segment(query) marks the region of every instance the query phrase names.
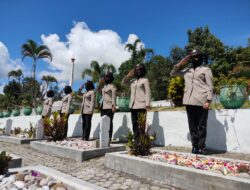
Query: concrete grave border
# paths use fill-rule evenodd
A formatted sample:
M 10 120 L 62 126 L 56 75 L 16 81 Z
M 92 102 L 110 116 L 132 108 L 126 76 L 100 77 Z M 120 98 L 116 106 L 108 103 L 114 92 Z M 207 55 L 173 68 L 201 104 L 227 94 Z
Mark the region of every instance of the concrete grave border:
M 0 149 L 0 152 L 5 151 L 7 154 L 8 155 L 12 157 L 12 159 L 9 163 L 8 166 L 8 168 L 16 168 L 21 167 L 22 163 L 22 158 L 21 157 L 11 153 L 8 153 L 7 151 Z
M 66 185 L 71 189 L 78 190 L 106 190 L 106 189 L 90 183 L 79 179 L 71 176 L 67 174 L 65 174 L 54 169 L 43 166 L 37 165 L 39 166 L 32 166 L 10 169 L 9 172 L 16 172 L 26 170 L 32 170 L 37 171 L 44 174 L 48 176 L 50 176 L 62 182 Z
M 12 158 L 12 159 L 9 163 L 8 168 L 18 168 L 22 166 L 22 158 L 14 154 L 9 154 L 7 151 L 7 155 L 8 153 Z
M 30 138 L 20 138 L 11 136 L 3 135 L 1 136 L 0 137 L 0 141 L 5 142 L 7 142 L 17 144 L 30 144 L 31 141 L 38 141 L 42 139 Z
M 174 165 L 169 164 L 158 161 L 152 160 L 147 159 L 129 155 L 125 152 L 118 152 L 114 153 L 109 153 L 105 155 L 105 166 L 112 169 L 135 175 L 141 177 L 147 178 L 158 181 L 163 184 L 171 185 L 178 188 L 185 189 L 199 190 L 203 189 L 224 190 L 236 190 L 234 189 L 249 190 L 250 188 L 250 180 L 248 179 L 231 176 L 225 176 L 212 172 L 199 170 L 197 169 Z M 222 160 L 227 160 L 229 159 L 219 158 Z
M 30 143 L 31 148 L 32 148 L 44 153 L 54 154 L 55 155 L 72 159 L 78 161 L 82 161 L 87 160 L 93 158 L 104 156 L 107 153 L 113 152 L 122 151 L 126 150 L 126 147 L 124 145 L 120 145 L 116 144 L 110 146 L 112 147 L 103 148 L 99 148 L 84 150 L 80 150 L 75 148 L 65 147 L 58 145 L 54 145 L 46 143 L 46 141 L 34 141 Z

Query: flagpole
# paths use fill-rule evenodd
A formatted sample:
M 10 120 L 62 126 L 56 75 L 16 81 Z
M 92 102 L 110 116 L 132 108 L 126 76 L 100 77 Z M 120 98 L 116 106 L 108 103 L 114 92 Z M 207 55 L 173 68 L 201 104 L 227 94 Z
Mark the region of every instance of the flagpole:
M 73 87 L 74 73 L 74 66 L 75 58 L 71 58 L 72 65 L 71 72 L 71 77 L 69 83 L 69 87 L 70 85 L 72 89 Z

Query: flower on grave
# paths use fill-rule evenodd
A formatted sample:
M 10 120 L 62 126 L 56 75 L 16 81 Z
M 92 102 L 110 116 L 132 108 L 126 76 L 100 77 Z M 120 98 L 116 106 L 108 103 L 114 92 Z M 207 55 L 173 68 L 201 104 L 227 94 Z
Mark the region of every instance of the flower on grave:
M 240 173 L 248 173 L 250 176 L 250 165 L 245 163 L 231 162 L 229 161 L 217 160 L 213 158 L 202 157 L 194 156 L 196 157 L 179 154 L 164 152 L 158 152 L 160 153 L 155 153 L 151 156 L 150 157 L 151 159 L 166 162 L 170 164 L 178 165 L 187 167 L 192 168 L 194 168 L 202 170 L 218 172 L 224 175 L 237 175 Z
M 32 170 L 31 173 L 32 176 L 37 177 L 38 176 L 38 172 Z

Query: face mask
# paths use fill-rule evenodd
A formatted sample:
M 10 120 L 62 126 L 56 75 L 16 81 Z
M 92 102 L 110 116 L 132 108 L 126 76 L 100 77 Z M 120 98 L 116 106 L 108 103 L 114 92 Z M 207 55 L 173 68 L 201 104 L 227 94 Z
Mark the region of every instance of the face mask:
M 93 85 L 92 82 L 87 82 L 85 85 L 86 92 L 87 91 L 92 90 L 93 89 Z
M 66 95 L 71 93 L 72 91 L 71 87 L 70 86 L 66 86 L 64 90 L 64 92 Z
M 135 77 L 140 78 L 142 76 L 140 68 L 137 68 L 135 71 Z
M 105 79 L 105 84 L 110 84 L 111 82 L 110 78 L 106 77 L 105 77 L 104 81 Z
M 200 57 L 194 57 L 192 60 L 193 67 L 197 67 L 201 65 L 202 65 L 202 58 Z

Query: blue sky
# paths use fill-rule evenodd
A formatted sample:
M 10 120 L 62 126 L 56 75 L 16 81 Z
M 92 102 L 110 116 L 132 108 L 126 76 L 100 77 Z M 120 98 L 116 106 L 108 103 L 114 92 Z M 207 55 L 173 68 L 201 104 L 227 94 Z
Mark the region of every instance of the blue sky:
M 183 47 L 187 41 L 186 31 L 200 26 L 204 26 L 208 25 L 211 31 L 227 45 L 232 46 L 245 46 L 250 35 L 250 1 L 246 0 L 188 0 L 190 1 L 182 0 L 156 0 L 152 1 L 146 0 L 109 0 L 105 1 L 97 0 L 45 0 L 41 1 L 35 0 L 0 0 L 0 41 L 8 51 L 9 60 L 5 63 L 1 63 L 1 67 L 12 64 L 20 65 L 29 75 L 30 67 L 30 59 L 25 59 L 23 65 L 20 61 L 20 46 L 28 39 L 32 39 L 40 43 L 44 43 L 56 51 L 55 55 L 61 55 L 57 52 L 61 42 L 67 48 L 68 44 L 80 43 L 73 45 L 73 49 L 67 49 L 71 52 L 77 48 L 83 48 L 84 53 L 87 51 L 89 56 L 85 63 L 80 53 L 72 52 L 78 59 L 80 66 L 77 66 L 77 71 L 82 68 L 82 70 L 87 67 L 87 61 L 94 58 L 101 62 L 103 61 L 114 62 L 116 66 L 119 66 L 119 62 L 124 60 L 127 55 L 123 52 L 115 53 L 124 57 L 120 61 L 118 57 L 107 56 L 102 51 L 101 55 L 97 55 L 100 49 L 97 51 L 91 45 L 90 49 L 86 49 L 87 45 L 83 46 L 79 45 L 85 40 L 83 31 L 89 30 L 89 36 L 94 38 L 89 45 L 95 44 L 95 40 L 99 41 L 96 44 L 109 54 L 113 53 L 109 51 L 105 44 L 107 39 L 110 44 L 111 48 L 119 49 L 132 40 L 137 36 L 142 40 L 146 47 L 153 48 L 157 54 L 167 56 L 171 47 L 175 45 Z M 52 64 L 41 61 L 38 67 L 38 72 L 47 71 L 49 72 L 56 71 L 60 72 L 60 67 L 64 67 L 59 62 L 63 60 L 58 59 Z M 3 72 L 0 79 L 0 83 L 6 83 L 6 76 Z M 68 77 L 63 77 L 58 80 L 63 81 Z M 77 30 L 76 34 L 72 31 L 73 27 Z M 57 41 L 58 47 L 52 47 Z M 65 70 L 62 75 L 68 75 Z M 107 31 L 103 33 L 98 33 L 103 30 Z M 103 39 L 104 44 L 101 44 L 101 39 Z M 72 39 L 67 38 L 70 35 Z M 82 23 L 80 27 L 78 23 Z M 40 37 L 44 35 L 43 39 Z

